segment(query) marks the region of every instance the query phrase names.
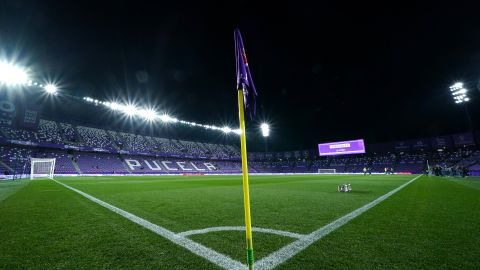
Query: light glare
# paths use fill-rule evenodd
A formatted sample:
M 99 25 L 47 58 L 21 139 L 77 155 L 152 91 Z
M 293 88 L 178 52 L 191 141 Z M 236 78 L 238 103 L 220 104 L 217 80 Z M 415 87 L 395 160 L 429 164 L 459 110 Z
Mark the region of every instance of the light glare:
M 123 111 L 126 115 L 131 116 L 135 115 L 137 112 L 137 108 L 133 105 L 127 105 L 122 108 L 122 113 Z M 97 100 L 96 104 L 98 102 Z
M 201 127 L 205 129 L 222 131 L 226 134 L 230 133 L 234 133 L 240 135 L 242 130 L 238 129 L 233 129 L 227 126 L 219 127 L 212 125 L 201 124 L 178 119 L 169 115 L 164 113 L 160 115 L 154 110 L 150 108 L 145 108 L 137 107 L 132 104 L 125 105 L 115 102 L 102 101 L 94 99 L 90 97 L 85 97 L 82 99 L 86 102 L 91 103 L 95 105 L 102 105 L 111 109 L 117 111 L 121 112 L 129 116 L 136 117 L 140 117 L 146 120 L 151 121 L 158 119 L 166 123 L 178 123 L 189 126 L 194 127 Z
M 269 136 L 270 130 L 269 125 L 265 123 L 262 123 L 260 127 L 262 132 L 262 134 L 264 137 L 268 137 Z
M 458 82 L 450 86 L 450 91 L 455 102 L 457 104 L 465 102 L 467 102 L 470 100 L 468 96 L 467 95 L 468 91 L 465 87 L 464 89 L 464 85 L 462 82 Z
M 228 133 L 232 132 L 232 129 L 229 127 L 226 126 L 221 129 L 224 133 L 228 134 Z
M 26 71 L 21 68 L 14 65 L 2 62 L 1 64 L 0 62 L 0 81 L 2 84 L 11 85 L 19 85 L 26 84 L 28 81 L 28 75 Z
M 168 116 L 170 115 L 164 114 L 160 116 L 160 119 L 164 122 L 168 122 L 172 121 L 172 117 Z
M 46 84 L 48 85 L 45 85 L 44 89 L 47 93 L 52 94 L 56 94 L 57 90 L 57 87 L 55 85 L 51 84 Z
M 138 111 L 138 114 L 145 119 L 151 121 L 155 120 L 157 118 L 157 114 L 154 110 L 148 109 L 142 109 Z

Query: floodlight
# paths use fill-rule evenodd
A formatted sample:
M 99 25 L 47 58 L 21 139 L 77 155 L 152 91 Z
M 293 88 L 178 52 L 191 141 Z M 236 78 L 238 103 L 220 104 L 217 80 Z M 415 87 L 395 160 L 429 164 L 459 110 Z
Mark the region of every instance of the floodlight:
M 27 72 L 23 69 L 14 65 L 2 62 L 1 64 L 0 62 L 0 83 L 8 85 L 19 85 L 26 84 L 28 81 L 28 76 Z
M 168 114 L 164 114 L 160 116 L 160 119 L 164 122 L 168 122 L 172 121 L 172 116 L 171 118 Z
M 154 110 L 150 109 L 142 109 L 138 111 L 138 113 L 139 115 L 147 120 L 151 121 L 155 119 L 158 115 L 157 114 Z
M 115 102 L 110 102 L 108 106 L 109 107 L 113 110 L 120 110 L 122 106 L 119 104 Z
M 122 112 L 123 112 L 129 116 L 132 116 L 136 114 L 138 110 L 137 109 L 134 105 L 127 105 L 122 108 Z
M 449 87 L 452 89 L 458 89 L 463 88 L 463 84 L 462 82 L 458 82 Z
M 152 121 L 159 119 L 163 122 L 168 123 L 178 123 L 191 126 L 201 127 L 210 130 L 218 130 L 224 132 L 225 134 L 232 133 L 241 134 L 241 129 L 236 129 L 234 130 L 227 126 L 223 127 L 218 127 L 218 126 L 202 124 L 178 119 L 169 115 L 165 113 L 160 115 L 155 111 L 153 109 L 136 107 L 135 105 L 131 104 L 122 104 L 115 102 L 103 101 L 91 98 L 92 97 L 83 97 L 84 102 L 92 103 L 97 106 L 100 104 L 111 109 L 115 111 L 119 111 L 131 117 L 136 116 L 144 118 L 145 120 Z M 51 87 L 47 85 L 44 90 Z
M 467 92 L 468 91 L 464 88 L 460 88 L 462 89 L 457 89 L 454 91 L 452 91 L 452 95 L 456 96 L 454 95 L 466 94 Z
M 56 94 L 57 90 L 57 87 L 55 85 L 51 84 L 47 84 L 44 88 L 45 91 L 50 94 Z
M 270 130 L 269 125 L 265 123 L 262 123 L 260 127 L 262 132 L 262 134 L 264 137 L 268 137 L 269 136 Z
M 459 103 L 467 102 L 470 100 L 468 96 L 467 95 L 468 91 L 461 82 L 458 82 L 450 86 L 450 91 L 454 100 L 456 104 L 461 104 Z

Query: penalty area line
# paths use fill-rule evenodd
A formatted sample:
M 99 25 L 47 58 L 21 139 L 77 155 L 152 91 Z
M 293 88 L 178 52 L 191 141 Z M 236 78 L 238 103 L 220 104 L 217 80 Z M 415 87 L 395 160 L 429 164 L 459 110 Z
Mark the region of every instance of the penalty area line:
M 345 215 L 317 230 L 283 247 L 258 261 L 255 266 L 257 270 L 270 270 L 282 263 L 286 261 L 305 249 L 312 244 L 342 226 L 388 198 L 422 176 L 421 174 L 391 191 L 383 195 L 371 202 Z
M 243 264 L 225 255 L 215 251 L 198 243 L 177 234 L 162 227 L 152 223 L 133 214 L 114 206 L 92 196 L 86 193 L 54 179 L 52 180 L 68 189 L 69 189 L 94 202 L 147 229 L 190 251 L 198 256 L 207 260 L 224 269 L 236 269 L 234 270 L 246 269 L 246 265 Z

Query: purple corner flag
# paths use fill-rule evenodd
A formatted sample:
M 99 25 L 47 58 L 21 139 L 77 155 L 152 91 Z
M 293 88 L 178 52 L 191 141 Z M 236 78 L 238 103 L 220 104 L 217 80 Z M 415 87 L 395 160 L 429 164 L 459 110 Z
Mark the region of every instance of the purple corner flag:
M 236 67 L 237 83 L 237 89 L 243 89 L 244 103 L 245 109 L 249 111 L 250 116 L 251 120 L 255 114 L 256 110 L 256 100 L 257 92 L 254 85 L 251 75 L 243 42 L 239 29 L 238 28 L 234 30 L 235 48 Z

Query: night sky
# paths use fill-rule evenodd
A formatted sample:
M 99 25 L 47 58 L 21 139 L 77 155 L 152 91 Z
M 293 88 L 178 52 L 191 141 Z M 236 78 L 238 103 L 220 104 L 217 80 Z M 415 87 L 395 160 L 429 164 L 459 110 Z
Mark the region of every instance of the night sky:
M 256 1 L 226 1 L 222 4 L 200 1 L 196 3 L 123 1 L 47 1 L 0 0 L 0 52 L 3 58 L 15 59 L 32 69 L 38 78 L 48 78 L 59 83 L 63 93 L 100 99 L 132 101 L 154 106 L 160 111 L 167 111 L 181 119 L 203 123 L 234 126 L 238 123 L 236 100 L 233 29 L 238 26 L 242 31 L 253 78 L 259 93 L 257 118 L 247 123 L 251 150 L 264 150 L 258 126 L 261 121 L 270 122 L 273 130 L 268 145 L 273 150 L 294 150 L 312 148 L 319 142 L 363 138 L 369 143 L 415 138 L 469 131 L 464 107 L 454 104 L 447 88 L 456 81 L 463 81 L 470 91 L 471 101 L 468 105 L 475 127 L 479 112 L 480 82 L 480 17 L 475 5 L 458 6 L 433 4 L 401 6 L 343 5 L 317 1 L 309 4 L 293 1 L 288 4 L 260 4 Z M 164 136 L 222 141 L 223 134 L 208 135 L 195 129 L 184 130 L 160 125 L 146 127 L 144 123 L 129 124 L 113 118 L 118 118 L 87 105 L 60 99 L 43 102 L 43 115 L 47 118 L 70 119 L 114 128 L 118 125 L 136 132 Z

